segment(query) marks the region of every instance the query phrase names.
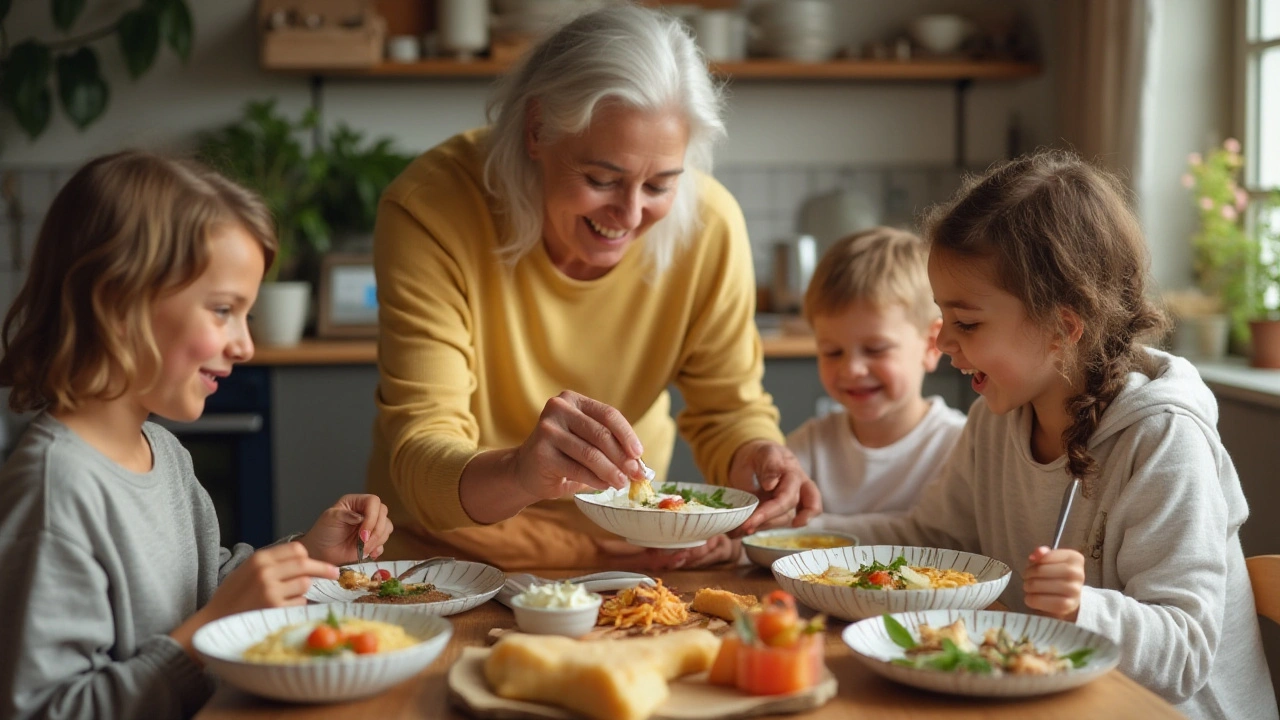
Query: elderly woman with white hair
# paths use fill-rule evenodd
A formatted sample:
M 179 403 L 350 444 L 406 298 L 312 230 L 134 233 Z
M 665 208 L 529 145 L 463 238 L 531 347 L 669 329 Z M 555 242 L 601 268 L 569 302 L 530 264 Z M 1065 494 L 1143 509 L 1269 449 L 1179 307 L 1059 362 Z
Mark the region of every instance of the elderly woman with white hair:
M 657 567 L 701 564 L 733 557 L 733 544 L 723 536 L 698 549 L 667 554 L 633 547 L 590 523 L 570 498 L 584 488 L 621 488 L 642 475 L 640 458 L 665 478 L 678 426 L 708 482 L 754 490 L 763 500 L 740 532 L 789 520 L 798 525 L 820 510 L 819 494 L 785 446 L 774 404 L 762 387 L 762 348 L 754 322 L 754 276 L 742 212 L 730 194 L 709 175 L 713 145 L 724 133 L 720 95 L 689 35 L 675 18 L 624 4 L 582 15 L 539 44 L 501 86 L 489 110 L 491 126 L 457 135 L 419 157 L 383 194 L 374 239 L 380 310 L 378 411 L 367 486 L 388 502 L 397 530 L 384 556 L 413 558 L 442 555 L 480 559 L 507 568 Z M 687 405 L 673 422 L 667 385 L 678 387 Z

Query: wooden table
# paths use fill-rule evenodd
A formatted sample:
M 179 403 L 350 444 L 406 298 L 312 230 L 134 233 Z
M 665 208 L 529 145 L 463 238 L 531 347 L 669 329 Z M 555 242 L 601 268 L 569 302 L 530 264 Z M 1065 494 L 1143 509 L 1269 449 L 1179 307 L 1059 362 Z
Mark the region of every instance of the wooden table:
M 896 718 L 1024 718 L 1076 720 L 1108 716 L 1141 717 L 1147 720 L 1183 717 L 1169 704 L 1116 670 L 1083 687 L 1055 695 L 1022 700 L 971 699 L 928 693 L 892 683 L 865 669 L 839 637 L 847 623 L 831 620 L 827 633 L 825 660 L 839 682 L 839 694 L 818 711 L 790 717 L 818 720 L 871 717 L 881 720 Z M 317 706 L 293 705 L 264 700 L 224 686 L 198 715 L 201 720 L 264 720 L 277 718 L 295 720 L 350 720 L 354 718 L 463 718 L 467 717 L 447 704 L 446 672 L 465 646 L 484 646 L 490 628 L 512 628 L 515 620 L 508 609 L 493 601 L 451 618 L 455 634 L 442 655 L 419 676 L 370 699 L 349 703 Z M 688 593 L 702 587 L 715 587 L 761 596 L 778 587 L 767 570 L 751 567 L 654 573 L 680 593 Z M 534 572 L 545 577 L 561 577 L 581 573 Z

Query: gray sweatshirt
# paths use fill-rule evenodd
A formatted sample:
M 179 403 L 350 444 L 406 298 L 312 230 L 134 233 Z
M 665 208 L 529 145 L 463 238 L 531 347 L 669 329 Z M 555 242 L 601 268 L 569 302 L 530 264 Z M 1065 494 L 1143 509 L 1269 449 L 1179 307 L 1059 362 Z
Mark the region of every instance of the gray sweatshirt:
M 1237 532 L 1249 513 L 1234 466 L 1218 437 L 1216 401 L 1190 362 L 1152 349 L 1160 367 L 1154 379 L 1132 372 L 1123 391 L 1105 412 L 1089 447 L 1101 466 L 1090 498 L 1077 495 L 1060 545 L 1084 553 L 1086 581 L 1076 624 L 1115 639 L 1122 647 L 1120 670 L 1194 718 L 1277 718 L 1277 706 L 1262 648 L 1252 592 Z M 941 481 L 928 488 L 906 518 L 860 514 L 833 528 L 858 534 L 863 543 L 939 546 L 980 553 L 1003 561 L 1015 571 L 1002 601 L 1015 611 L 1026 612 L 1021 576 L 1035 547 L 1050 544 L 1067 478 L 1065 457 L 1043 465 L 1030 454 L 1031 410 L 1025 406 L 1002 416 L 993 414 L 980 398 L 970 410 L 968 421 Z
M 175 718 L 193 716 L 213 691 L 212 679 L 167 635 L 208 601 L 222 579 L 254 551 L 243 543 L 231 551 L 219 547 L 219 525 L 210 498 L 195 478 L 188 453 L 169 432 L 149 422 L 142 428 L 155 456 L 151 472 L 133 473 L 112 462 L 51 416 L 42 413 L 33 421 L 0 472 L 0 576 L 5 582 L 0 596 L 0 615 L 10 633 L 0 645 L 0 718 Z

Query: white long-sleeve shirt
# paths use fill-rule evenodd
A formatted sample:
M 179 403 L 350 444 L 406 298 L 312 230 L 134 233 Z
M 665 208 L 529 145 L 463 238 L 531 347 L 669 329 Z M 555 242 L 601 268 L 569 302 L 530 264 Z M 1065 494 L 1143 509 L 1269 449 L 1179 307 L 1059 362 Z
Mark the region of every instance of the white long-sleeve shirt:
M 903 512 L 910 508 L 926 485 L 938 477 L 965 424 L 965 414 L 947 406 L 941 397 L 928 398 L 929 410 L 917 425 L 901 439 L 885 447 L 871 448 L 862 445 L 853 433 L 846 412 L 834 412 L 808 421 L 787 436 L 787 444 L 822 495 L 824 512 L 810 524 L 816 527 L 828 527 L 845 516 L 875 512 Z
M 1123 391 L 1105 412 L 1089 446 L 1100 467 L 1090 498 L 1077 495 L 1060 545 L 1084 553 L 1086 581 L 1076 624 L 1113 638 L 1122 646 L 1121 670 L 1193 718 L 1277 718 L 1277 705 L 1261 643 L 1250 583 L 1237 531 L 1249 514 L 1236 471 L 1217 434 L 1217 404 L 1192 365 L 1183 359 L 1152 350 L 1160 368 L 1153 378 L 1132 372 Z M 1021 574 L 1033 549 L 1050 542 L 1068 476 L 1065 457 L 1043 465 L 1030 454 L 1031 410 L 1027 406 L 998 416 L 980 399 L 973 407 L 945 477 L 928 488 L 908 516 L 853 516 L 834 528 L 858 535 L 864 543 L 893 543 L 962 549 L 999 559 L 1015 570 L 1002 601 L 1013 610 L 1025 612 Z

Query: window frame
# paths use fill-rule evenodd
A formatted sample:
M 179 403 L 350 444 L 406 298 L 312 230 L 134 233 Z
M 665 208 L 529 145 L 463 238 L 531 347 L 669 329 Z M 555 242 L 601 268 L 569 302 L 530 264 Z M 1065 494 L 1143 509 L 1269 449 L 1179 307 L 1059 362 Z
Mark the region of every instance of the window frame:
M 1280 48 L 1280 36 L 1265 40 L 1259 38 L 1261 26 L 1261 5 L 1266 0 L 1237 0 L 1236 36 L 1237 40 L 1236 65 L 1236 132 L 1244 141 L 1244 188 L 1253 199 L 1261 199 L 1280 189 L 1280 185 L 1264 188 L 1259 181 L 1260 154 L 1261 150 L 1260 99 L 1262 86 L 1261 69 L 1261 59 L 1264 52 L 1270 49 Z

